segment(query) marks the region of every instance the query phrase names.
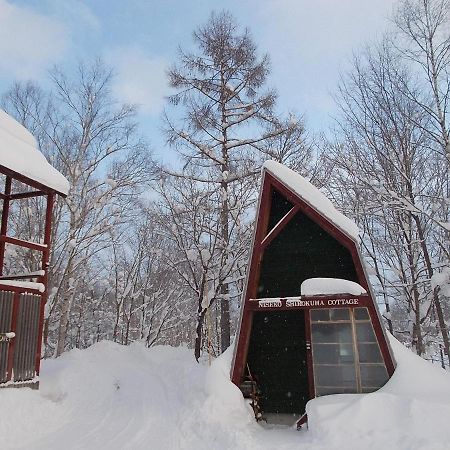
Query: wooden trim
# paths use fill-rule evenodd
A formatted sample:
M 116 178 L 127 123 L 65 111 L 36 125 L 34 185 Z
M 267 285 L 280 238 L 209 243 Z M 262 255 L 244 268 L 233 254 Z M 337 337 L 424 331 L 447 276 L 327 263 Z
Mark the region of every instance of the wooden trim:
M 3 235 L 0 235 L 0 243 L 8 243 L 14 245 L 39 251 L 44 252 L 46 251 L 47 247 L 45 244 L 40 244 L 33 242 L 23 240 Z
M 52 193 L 56 193 L 64 198 L 68 196 L 63 193 L 49 187 L 32 179 L 27 177 L 24 175 L 10 169 L 4 166 L 0 165 L 0 173 L 12 178 L 22 183 L 32 187 L 40 191 L 42 191 L 48 194 Z
M 262 240 L 260 248 L 261 251 L 264 251 L 269 244 L 275 239 L 282 230 L 290 221 L 297 213 L 301 208 L 297 205 L 296 205 L 286 214 L 282 218 L 269 232 L 263 240 Z
M 376 306 L 373 304 L 368 306 L 369 316 L 371 320 L 378 343 L 380 347 L 381 353 L 390 379 L 391 375 L 392 376 L 395 370 L 395 366 L 388 345 L 385 334 L 383 331 L 382 325 L 380 322 L 379 317 L 375 309 Z
M 305 324 L 304 322 L 305 330 L 305 337 L 307 349 L 306 348 L 307 362 L 308 375 L 309 391 L 309 399 L 315 398 L 315 386 L 313 365 L 312 344 L 311 329 L 310 312 L 308 308 L 304 314 Z M 309 343 L 309 348 L 307 347 Z
M 261 249 L 261 243 L 267 231 L 270 211 L 270 204 L 272 189 L 270 184 L 264 172 L 260 194 L 258 213 L 256 220 L 253 243 L 250 256 L 249 267 L 247 274 L 247 281 L 241 304 L 242 312 L 238 332 L 236 348 L 231 371 L 231 379 L 233 383 L 239 386 L 245 372 L 245 368 L 252 325 L 252 314 L 249 308 L 248 299 L 256 297 L 257 281 L 259 277 L 261 258 L 262 254 Z
M 0 235 L 6 235 L 8 226 L 9 208 L 10 204 L 9 196 L 11 191 L 12 181 L 11 177 L 7 177 L 5 181 L 5 194 L 3 198 L 3 206 L 2 211 L 0 231 Z M 3 275 L 3 271 L 5 250 L 5 242 L 0 241 L 0 275 Z
M 24 192 L 15 194 L 8 195 L 10 200 L 23 199 L 30 198 L 47 195 L 48 194 L 44 192 L 39 190 L 39 191 Z
M 41 276 L 39 275 L 28 274 L 25 274 L 21 275 L 4 275 L 0 276 L 0 280 L 16 280 L 27 279 L 38 278 Z
M 360 296 L 339 295 L 335 296 L 302 296 L 298 298 L 306 302 L 323 301 L 323 305 L 316 304 L 307 306 L 286 306 L 286 299 L 281 297 L 281 306 L 260 306 L 259 302 L 266 299 L 248 299 L 248 309 L 253 312 L 258 311 L 299 310 L 319 309 L 340 308 L 369 307 L 371 303 L 369 296 Z M 329 301 L 338 300 L 349 300 L 352 299 L 358 299 L 358 304 L 334 304 L 330 305 L 326 303 Z

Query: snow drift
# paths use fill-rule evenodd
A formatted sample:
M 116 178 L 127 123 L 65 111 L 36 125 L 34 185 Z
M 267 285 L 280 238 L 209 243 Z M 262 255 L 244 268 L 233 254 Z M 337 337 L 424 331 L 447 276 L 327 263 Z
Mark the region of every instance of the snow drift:
M 448 449 L 450 440 L 450 375 L 441 369 L 421 359 L 393 339 L 392 345 L 398 364 L 394 377 L 380 391 L 370 394 L 336 395 L 316 399 L 308 403 L 309 431 L 255 424 L 251 410 L 242 397 L 239 389 L 229 381 L 231 351 L 226 352 L 209 367 L 195 364 L 191 351 L 185 348 L 157 347 L 148 350 L 140 343 L 127 347 L 104 341 L 84 350 L 73 350 L 58 359 L 43 361 L 40 392 L 27 389 L 0 389 L 0 423 L 1 449 L 162 449 L 381 449 Z

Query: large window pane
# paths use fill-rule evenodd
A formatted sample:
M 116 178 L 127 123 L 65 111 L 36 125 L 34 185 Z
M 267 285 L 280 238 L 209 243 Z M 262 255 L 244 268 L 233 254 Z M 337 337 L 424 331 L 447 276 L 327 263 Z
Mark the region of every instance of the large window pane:
M 335 308 L 330 310 L 331 320 L 332 321 L 350 320 L 350 316 L 349 309 L 347 308 Z
M 350 388 L 340 387 L 324 387 L 320 386 L 316 388 L 316 392 L 317 396 L 320 396 L 334 394 L 351 393 L 355 393 L 355 389 L 354 387 Z
M 363 307 L 357 307 L 359 308 L 354 308 L 354 314 L 355 320 L 359 321 L 360 320 L 370 320 L 370 319 L 367 308 Z
M 362 323 L 356 323 L 356 328 L 357 338 L 358 342 L 377 342 L 373 329 L 372 324 L 369 322 L 364 322 Z
M 362 387 L 381 387 L 386 383 L 388 379 L 388 375 L 386 369 L 384 365 L 378 365 L 360 364 L 361 378 L 361 383 Z
M 352 344 L 314 344 L 314 362 L 317 364 L 345 364 L 354 363 L 354 353 Z
M 351 323 L 312 323 L 312 339 L 314 343 L 352 343 L 352 338 Z
M 382 363 L 383 361 L 379 347 L 377 343 L 364 343 L 362 344 L 358 344 L 358 348 L 359 360 L 362 363 Z
M 328 321 L 330 320 L 329 315 L 329 309 L 317 309 L 315 310 L 311 310 L 311 321 L 315 322 L 320 321 Z
M 356 377 L 354 365 L 317 365 L 314 367 L 316 378 L 315 376 L 316 386 L 341 387 L 354 388 L 356 393 Z

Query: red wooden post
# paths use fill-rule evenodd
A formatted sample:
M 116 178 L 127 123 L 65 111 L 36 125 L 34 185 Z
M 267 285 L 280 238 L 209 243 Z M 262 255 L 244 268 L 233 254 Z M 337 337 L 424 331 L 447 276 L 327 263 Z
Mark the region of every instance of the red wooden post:
M 9 210 L 11 189 L 12 180 L 10 176 L 7 176 L 5 183 L 5 190 L 3 198 L 3 205 L 0 231 L 0 235 L 6 236 L 8 223 Z M 3 240 L 0 244 L 0 275 L 3 275 L 3 271 L 5 248 L 6 244 Z
M 40 277 L 39 281 L 45 286 L 45 290 L 41 297 L 39 324 L 39 331 L 38 340 L 35 363 L 36 374 L 39 375 L 42 344 L 44 319 L 45 307 L 48 297 L 48 273 L 50 257 L 51 239 L 51 231 L 55 194 L 52 193 L 47 195 L 47 204 L 45 220 L 44 241 L 44 245 L 46 245 L 46 249 L 42 253 L 42 268 L 44 271 L 44 275 Z

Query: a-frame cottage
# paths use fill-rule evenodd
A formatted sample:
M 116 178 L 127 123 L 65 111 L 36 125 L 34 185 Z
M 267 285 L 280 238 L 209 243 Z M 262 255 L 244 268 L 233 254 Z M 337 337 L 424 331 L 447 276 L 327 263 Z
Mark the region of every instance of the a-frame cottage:
M 232 381 L 241 389 L 245 396 L 252 397 L 257 408 L 267 422 L 282 423 L 303 423 L 306 419 L 305 411 L 306 403 L 314 397 L 337 393 L 366 393 L 376 390 L 385 384 L 394 371 L 395 364 L 358 247 L 358 229 L 352 221 L 337 211 L 328 199 L 317 189 L 297 173 L 276 162 L 268 161 L 264 165 L 257 217 L 231 374 Z
M 57 195 L 65 197 L 69 190 L 69 184 L 66 178 L 48 163 L 43 154 L 39 151 L 37 141 L 25 128 L 6 113 L 0 109 L 0 178 L 4 183 L 4 189 L 0 194 L 1 219 L 0 230 L 0 388 L 24 386 L 38 387 L 45 305 L 48 297 L 48 272 L 51 248 L 51 232 L 54 202 Z M 35 197 L 43 198 L 44 214 L 40 215 L 37 205 L 34 210 L 27 208 L 28 213 L 36 218 L 36 223 L 41 223 L 42 234 L 34 243 L 20 238 L 15 234 L 10 218 L 19 213 L 15 203 Z M 21 249 L 24 256 L 28 261 L 23 263 L 23 267 L 29 266 L 29 261 L 38 261 L 36 267 L 26 273 L 11 273 L 8 256 L 15 253 L 15 249 Z M 39 255 L 35 259 L 31 255 Z

